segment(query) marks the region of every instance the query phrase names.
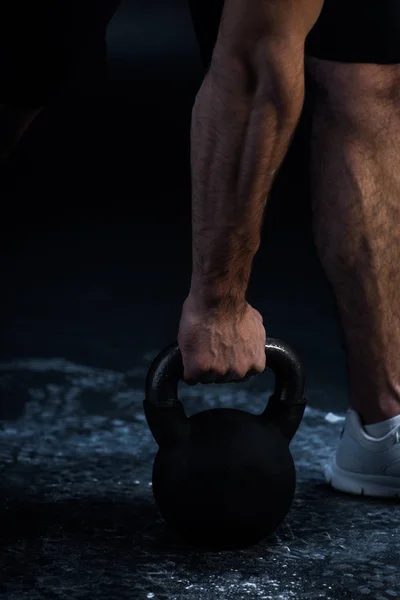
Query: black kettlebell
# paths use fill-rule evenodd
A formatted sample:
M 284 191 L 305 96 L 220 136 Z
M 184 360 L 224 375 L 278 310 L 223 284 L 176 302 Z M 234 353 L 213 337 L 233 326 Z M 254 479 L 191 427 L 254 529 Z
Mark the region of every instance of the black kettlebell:
M 154 464 L 152 481 L 154 498 L 164 520 L 187 543 L 204 549 L 215 550 L 239 549 L 256 544 L 274 532 L 287 515 L 294 497 L 296 484 L 296 472 L 289 445 L 301 422 L 306 404 L 303 394 L 305 384 L 303 370 L 298 358 L 291 348 L 281 341 L 269 338 L 266 344 L 267 365 L 275 373 L 275 389 L 264 412 L 258 415 L 231 408 L 219 408 L 200 412 L 188 418 L 177 396 L 178 381 L 183 378 L 183 363 L 179 347 L 176 343 L 164 349 L 154 360 L 147 374 L 144 405 L 146 419 L 159 448 Z

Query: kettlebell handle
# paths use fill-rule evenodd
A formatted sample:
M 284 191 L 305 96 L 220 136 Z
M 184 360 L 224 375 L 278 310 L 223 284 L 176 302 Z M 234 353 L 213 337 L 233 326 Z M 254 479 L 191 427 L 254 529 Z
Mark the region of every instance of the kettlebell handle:
M 179 345 L 175 343 L 168 346 L 159 353 L 151 365 L 146 378 L 144 408 L 146 418 L 152 434 L 159 446 L 187 439 L 190 434 L 190 423 L 182 404 L 178 399 L 178 382 L 183 379 L 184 371 L 182 356 Z M 306 404 L 306 400 L 304 396 L 305 378 L 302 366 L 298 357 L 290 346 L 280 340 L 273 338 L 267 338 L 265 347 L 267 367 L 271 369 L 275 376 L 275 389 L 264 412 L 257 417 L 263 422 L 276 424 L 289 442 L 295 434 L 303 416 Z

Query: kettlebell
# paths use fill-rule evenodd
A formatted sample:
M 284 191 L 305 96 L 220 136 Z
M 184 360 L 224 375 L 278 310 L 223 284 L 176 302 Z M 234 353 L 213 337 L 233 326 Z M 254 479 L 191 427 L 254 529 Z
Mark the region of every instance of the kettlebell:
M 184 372 L 181 351 L 176 343 L 163 349 L 154 360 L 148 372 L 145 387 L 144 412 L 151 432 L 159 447 L 153 466 L 152 483 L 154 500 L 164 521 L 189 545 L 212 551 L 241 549 L 257 544 L 275 531 L 287 515 L 294 497 L 296 485 L 296 472 L 289 445 L 301 422 L 306 404 L 304 396 L 305 378 L 299 359 L 290 347 L 278 339 L 267 338 L 265 349 L 267 365 L 275 374 L 274 393 L 270 396 L 266 409 L 259 415 L 232 408 L 219 408 L 203 411 L 188 417 L 177 395 L 178 383 Z

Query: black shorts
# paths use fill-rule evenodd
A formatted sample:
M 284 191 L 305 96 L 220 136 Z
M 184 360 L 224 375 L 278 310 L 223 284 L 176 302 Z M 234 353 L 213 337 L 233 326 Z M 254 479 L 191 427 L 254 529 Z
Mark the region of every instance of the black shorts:
M 321 13 L 317 22 L 307 38 L 305 50 L 307 55 L 323 59 L 348 63 L 360 63 L 391 64 L 400 63 L 400 0 L 326 0 Z
M 338 62 L 387 64 L 400 63 L 400 0 L 325 0 L 321 15 L 306 40 L 305 51 L 307 55 Z M 204 67 L 208 68 L 217 36 L 224 0 L 188 0 L 193 23 L 197 38 Z
M 3 0 L 0 9 L 0 103 L 16 106 L 42 106 L 76 68 L 86 50 L 92 45 L 105 43 L 106 28 L 121 0 L 23 0 Z

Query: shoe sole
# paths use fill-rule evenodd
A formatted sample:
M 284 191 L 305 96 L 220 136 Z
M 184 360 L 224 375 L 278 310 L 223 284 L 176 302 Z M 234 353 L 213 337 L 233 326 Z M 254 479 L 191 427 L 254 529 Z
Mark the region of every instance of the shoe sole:
M 367 496 L 383 498 L 396 498 L 400 499 L 400 478 L 387 476 L 364 475 L 356 473 L 348 472 L 339 468 L 334 462 L 325 466 L 324 473 L 326 481 L 330 485 L 336 490 L 359 496 Z

